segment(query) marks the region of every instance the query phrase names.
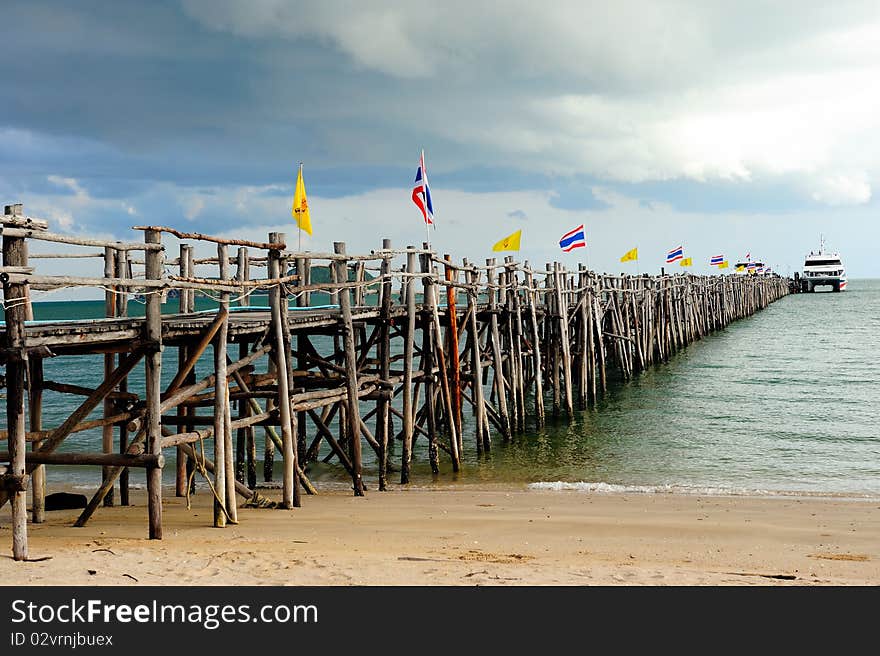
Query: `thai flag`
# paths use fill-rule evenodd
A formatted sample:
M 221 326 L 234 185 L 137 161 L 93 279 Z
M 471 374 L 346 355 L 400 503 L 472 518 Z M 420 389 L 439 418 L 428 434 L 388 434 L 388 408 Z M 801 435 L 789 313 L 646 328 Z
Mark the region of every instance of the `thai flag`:
M 749 270 L 756 270 L 757 268 L 757 264 L 753 262 L 749 262 L 746 268 Z
M 756 270 L 756 274 L 762 274 L 765 272 L 765 268 L 763 267 L 757 267 Z
M 424 162 L 424 152 L 422 150 L 418 167 L 412 192 L 412 200 L 420 210 L 426 224 L 433 225 L 433 207 Z
M 712 256 L 710 260 L 710 265 L 720 265 L 724 260 L 724 256 L 722 255 L 715 255 L 717 256 Z
M 561 249 L 565 252 L 569 252 L 576 248 L 585 247 L 586 245 L 584 227 L 583 223 L 572 230 L 563 235 L 559 242 Z
M 668 252 L 666 259 L 666 263 L 669 264 L 683 259 L 683 248 L 684 247 L 680 246 Z

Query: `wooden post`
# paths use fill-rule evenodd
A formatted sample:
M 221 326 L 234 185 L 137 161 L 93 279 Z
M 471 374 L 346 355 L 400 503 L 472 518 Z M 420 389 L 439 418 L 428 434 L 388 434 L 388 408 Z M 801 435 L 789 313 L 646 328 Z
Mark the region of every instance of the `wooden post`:
M 270 292 L 270 300 L 274 340 L 273 356 L 278 383 L 277 406 L 279 410 L 281 426 L 283 475 L 282 482 L 282 507 L 289 509 L 294 507 L 294 487 L 296 483 L 294 475 L 295 451 L 295 437 L 291 410 L 287 359 L 289 352 L 285 346 L 283 318 L 281 305 L 286 303 L 286 295 L 283 295 L 279 285 L 274 285 Z M 269 278 L 280 277 L 282 262 L 280 252 L 272 249 L 269 253 Z M 283 243 L 285 235 L 278 233 L 270 233 L 269 238 L 270 243 Z
M 390 377 L 390 331 L 392 295 L 391 264 L 391 255 L 385 255 L 382 259 L 381 268 L 382 284 L 380 306 L 380 335 L 377 351 L 379 362 L 379 374 L 382 381 L 387 381 Z M 390 399 L 386 393 L 392 391 L 384 383 L 381 389 L 385 393 L 381 394 L 377 402 L 377 412 L 376 437 L 380 444 L 379 467 L 379 491 L 385 491 L 387 487 L 387 474 L 389 461 L 390 433 Z M 390 239 L 383 239 L 382 248 L 385 252 L 391 250 L 392 244 Z
M 182 448 L 178 446 L 176 450 L 175 493 L 176 497 L 185 497 L 188 491 L 189 481 L 186 455 Z M 187 278 L 193 275 L 188 266 L 187 249 L 192 248 L 182 242 L 179 247 L 179 255 L 178 259 L 179 273 L 182 278 Z M 189 295 L 187 290 L 180 290 L 178 301 L 178 312 L 184 315 L 192 310 L 188 307 Z M 180 345 L 178 349 L 178 369 L 182 368 L 187 360 L 188 345 Z M 180 405 L 177 410 L 178 417 L 184 418 L 189 411 Z M 188 428 L 185 423 L 180 423 L 177 428 L 179 433 Z
M 441 397 L 443 401 L 447 427 L 450 441 L 449 450 L 452 459 L 453 471 L 458 472 L 460 468 L 460 442 L 457 435 L 457 429 L 454 414 L 452 396 L 449 379 L 447 373 L 448 369 L 441 339 L 441 327 L 439 319 L 437 287 L 433 275 L 424 279 L 430 284 L 426 291 L 426 295 L 431 297 L 430 305 L 434 336 L 433 345 L 436 350 L 437 361 L 441 387 Z M 434 266 L 428 258 L 428 265 L 432 270 Z
M 274 463 L 276 446 L 267 432 L 265 436 L 264 448 L 263 477 L 265 482 L 269 482 L 273 481 L 274 475 Z M 276 372 L 274 357 L 270 357 L 267 366 L 267 373 L 272 373 Z M 269 411 L 276 407 L 275 400 L 271 398 L 266 400 L 266 410 Z M 271 255 L 268 266 L 271 272 L 272 263 Z M 269 299 L 271 307 L 272 299 L 272 293 L 270 289 Z M 270 272 L 269 277 L 272 277 Z
M 554 271 L 558 310 L 558 315 L 560 342 L 562 353 L 562 362 L 564 381 L 564 397 L 566 413 L 571 416 L 573 412 L 572 373 L 568 321 L 568 306 L 563 290 L 564 276 L 559 263 L 555 263 Z
M 486 260 L 487 270 L 487 280 L 488 308 L 490 324 L 490 339 L 493 358 L 493 374 L 495 391 L 498 398 L 498 412 L 501 425 L 502 439 L 506 442 L 511 439 L 511 429 L 507 403 L 507 396 L 502 365 L 503 361 L 500 342 L 497 313 L 498 311 L 495 272 L 495 258 L 490 258 Z
M 147 439 L 147 452 L 156 456 L 161 456 L 161 372 L 162 350 L 161 299 L 156 292 L 147 294 L 146 307 L 146 328 L 147 352 L 145 356 L 146 398 L 146 410 L 145 423 Z M 149 539 L 162 539 L 162 467 L 147 468 L 149 527 Z M 147 249 L 145 253 L 145 279 L 150 280 L 158 280 L 162 277 L 163 263 L 163 251 Z M 145 240 L 146 244 L 161 244 L 161 233 L 156 230 L 145 230 Z
M 420 256 L 420 270 L 422 274 L 423 294 L 421 366 L 423 373 L 425 400 L 424 410 L 428 427 L 428 448 L 429 460 L 432 472 L 435 476 L 439 474 L 439 454 L 437 444 L 437 435 L 434 386 L 435 381 L 434 368 L 434 321 L 426 315 L 433 315 L 434 303 L 434 295 L 429 278 L 430 270 L 430 254 L 424 252 Z M 428 250 L 428 244 L 423 242 L 423 249 Z
M 404 349 L 404 377 L 402 391 L 403 425 L 403 441 L 401 461 L 401 484 L 409 483 L 414 427 L 413 391 L 412 387 L 414 342 L 416 319 L 415 288 L 415 277 L 405 278 L 406 290 L 407 325 Z M 406 272 L 412 276 L 416 273 L 416 254 L 412 252 L 413 247 L 408 245 Z
M 606 355 L 604 343 L 604 314 L 600 312 L 601 306 L 602 291 L 600 282 L 593 300 L 594 325 L 596 337 L 597 355 L 601 387 L 603 395 L 607 388 L 606 383 Z
M 104 278 L 113 278 L 116 270 L 116 262 L 115 249 L 108 247 L 104 247 Z M 116 308 L 117 304 L 116 287 L 111 287 L 105 290 L 105 317 L 112 318 L 117 315 Z M 111 423 L 102 427 L 102 449 L 105 454 L 114 453 L 114 428 Z M 112 374 L 114 369 L 115 357 L 112 353 L 104 354 L 104 378 Z M 116 410 L 112 399 L 106 397 L 103 403 L 103 414 L 104 418 L 112 416 Z M 112 487 L 103 500 L 105 506 L 110 507 L 114 506 L 114 495 Z M 102 470 L 102 479 L 106 481 L 109 469 L 105 466 Z
M 232 472 L 227 472 L 226 442 L 225 437 L 227 393 L 228 388 L 227 369 L 227 355 L 228 323 L 225 316 L 214 338 L 213 344 L 214 366 L 214 405 L 213 410 L 214 418 L 214 479 L 213 526 L 217 528 L 223 528 L 227 525 L 226 504 L 226 484 L 227 476 L 231 476 Z M 222 295 L 218 314 L 222 316 L 226 309 Z
M 251 489 L 256 488 L 256 456 L 255 433 L 253 426 L 246 426 L 238 429 L 236 439 L 236 481 L 242 483 L 247 482 L 247 486 Z M 245 282 L 250 281 L 248 248 L 242 246 L 237 250 L 236 280 Z M 238 411 L 240 417 L 244 418 L 250 416 L 254 410 L 253 405 L 257 405 L 255 399 L 241 399 L 239 403 Z M 243 285 L 241 296 L 238 302 L 240 307 L 250 307 L 250 297 L 246 293 L 247 289 Z M 243 339 L 239 344 L 239 359 L 246 357 L 249 350 L 249 343 Z
M 31 432 L 38 432 L 42 430 L 42 404 L 43 382 L 43 359 L 32 355 L 29 360 L 29 390 L 28 395 L 30 427 Z M 45 522 L 45 486 L 46 480 L 45 467 L 41 465 L 35 468 L 31 476 L 32 498 L 32 522 L 36 524 Z M 38 440 L 32 443 L 32 451 L 39 451 L 43 441 Z
M 355 281 L 359 284 L 353 289 L 354 301 L 354 307 L 361 307 L 364 303 L 364 288 L 361 283 L 363 283 L 365 279 L 365 262 L 361 260 L 355 264 Z
M 117 250 L 116 263 L 116 278 L 126 279 L 130 278 L 128 251 L 122 250 Z M 119 475 L 119 493 L 120 506 L 130 506 L 129 487 L 129 471 L 126 467 Z M 118 433 L 119 437 L 119 454 L 126 453 L 128 446 L 128 424 L 124 422 L 119 425 Z M 117 316 L 125 318 L 128 314 L 127 310 L 128 304 L 128 292 L 122 289 L 122 293 L 118 295 L 116 308 Z M 127 377 L 123 377 L 118 384 L 118 391 L 127 392 Z
M 491 446 L 491 439 L 487 424 L 485 400 L 482 378 L 482 354 L 477 317 L 477 298 L 479 286 L 479 272 L 474 266 L 467 273 L 469 281 L 469 287 L 467 291 L 468 307 L 468 326 L 470 335 L 471 351 L 471 382 L 475 412 L 475 437 L 478 454 L 484 452 L 489 453 Z
M 529 318 L 532 340 L 532 351 L 535 391 L 535 410 L 537 425 L 542 427 L 545 422 L 545 413 L 543 393 L 543 379 L 541 355 L 541 343 L 538 323 L 537 319 L 536 296 L 532 271 L 526 261 L 526 272 L 525 277 L 529 306 Z
M 306 419 L 306 413 L 301 411 L 296 414 L 296 438 L 297 462 L 299 466 L 304 466 L 307 448 Z M 309 369 L 308 359 L 305 354 L 308 336 L 300 333 L 297 337 L 297 349 L 298 353 L 296 365 L 299 371 L 304 372 Z M 297 256 L 295 260 L 295 265 L 298 278 L 297 287 L 304 287 L 308 285 L 309 275 L 309 259 Z M 309 292 L 300 291 L 296 295 L 295 302 L 297 307 L 307 307 Z
M 457 313 L 456 300 L 456 288 L 450 284 L 447 288 L 447 312 L 449 323 L 448 333 L 449 337 L 449 356 L 452 373 L 451 387 L 452 395 L 452 409 L 456 432 L 459 442 L 458 447 L 460 452 L 463 447 L 462 435 L 461 394 L 461 384 Z M 451 265 L 451 255 L 445 253 L 444 258 L 447 262 L 445 266 L 445 279 L 450 282 L 458 282 L 457 269 Z
M 507 274 L 508 294 L 508 319 L 510 328 L 511 344 L 512 371 L 513 375 L 512 387 L 515 392 L 515 404 L 516 429 L 521 432 L 525 430 L 525 417 L 526 413 L 524 397 L 525 393 L 524 372 L 522 346 L 522 314 L 519 298 L 518 281 L 515 262 L 512 256 L 506 256 L 505 261 Z
M 359 410 L 357 360 L 354 341 L 354 331 L 352 320 L 350 295 L 348 289 L 344 289 L 339 292 L 345 358 L 344 362 L 348 403 L 346 412 L 350 439 L 349 446 L 353 472 L 352 476 L 354 496 L 364 496 L 364 487 L 362 477 L 361 446 L 361 423 Z M 345 260 L 341 259 L 334 262 L 337 274 L 337 280 L 344 281 L 348 280 L 347 271 L 347 264 Z M 345 242 L 334 242 L 334 252 L 339 255 L 346 255 Z
M 220 293 L 220 312 L 226 315 L 223 326 L 218 334 L 222 334 L 223 342 L 222 350 L 224 375 L 215 381 L 215 395 L 223 396 L 222 410 L 224 414 L 223 427 L 223 432 L 215 434 L 215 443 L 222 441 L 224 445 L 223 452 L 225 459 L 225 506 L 230 521 L 237 524 L 237 499 L 235 491 L 235 453 L 233 449 L 228 377 L 226 373 L 227 363 L 228 317 L 230 293 L 225 291 Z M 217 249 L 220 279 L 225 281 L 230 279 L 228 249 L 227 244 L 218 244 Z M 224 492 L 218 488 L 217 493 L 222 496 Z
M 516 433 L 519 429 L 520 419 L 518 415 L 519 404 L 518 399 L 518 389 L 516 379 L 516 365 L 515 360 L 512 321 L 512 302 L 509 291 L 509 272 L 506 268 L 499 272 L 498 284 L 499 288 L 499 313 L 504 316 L 501 329 L 502 353 L 507 355 L 502 364 L 509 411 L 510 415 L 511 431 Z
M 292 342 L 289 317 L 289 294 L 287 285 L 279 285 L 279 293 L 284 359 L 285 367 L 284 372 L 287 378 L 287 400 L 290 407 L 289 412 L 291 427 L 291 441 L 289 446 L 283 444 L 283 464 L 284 478 L 290 481 L 288 485 L 290 493 L 289 506 L 286 498 L 284 502 L 286 508 L 301 507 L 301 500 L 298 470 L 298 415 L 294 412 L 290 398 L 294 387 L 292 354 Z M 283 277 L 289 274 L 289 262 L 286 256 L 282 256 L 279 262 L 279 272 Z M 278 239 L 283 244 L 286 240 L 285 233 L 278 233 Z M 305 450 L 304 438 L 301 450 Z

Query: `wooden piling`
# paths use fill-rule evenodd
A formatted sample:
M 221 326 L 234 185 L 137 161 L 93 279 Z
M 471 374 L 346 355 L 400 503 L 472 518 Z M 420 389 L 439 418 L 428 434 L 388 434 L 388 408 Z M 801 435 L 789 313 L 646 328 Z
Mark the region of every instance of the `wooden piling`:
M 415 288 L 416 282 L 416 255 L 409 245 L 408 249 L 406 271 L 409 277 L 405 279 L 406 293 L 406 331 L 404 345 L 404 369 L 402 389 L 403 437 L 401 460 L 401 484 L 409 484 L 414 432 L 415 412 L 413 400 L 413 365 L 416 318 Z
M 109 278 L 115 277 L 116 265 L 116 251 L 110 247 L 104 247 L 104 277 Z M 116 309 L 117 302 L 116 293 L 116 288 L 110 286 L 105 292 L 105 318 L 115 318 L 117 314 Z M 109 424 L 102 427 L 102 449 L 105 454 L 114 453 L 114 427 Z M 113 373 L 115 361 L 115 354 L 109 353 L 104 355 L 104 376 L 107 377 Z M 109 398 L 105 398 L 103 405 L 103 412 L 105 418 L 115 414 L 114 402 Z M 103 502 L 105 506 L 110 507 L 114 506 L 114 495 L 111 487 Z M 102 471 L 102 478 L 106 480 L 108 473 L 108 468 L 104 467 Z
M 349 293 L 347 289 L 340 292 L 339 297 L 345 358 L 346 382 L 348 404 L 347 411 L 347 416 L 350 439 L 350 454 L 353 470 L 352 475 L 353 491 L 355 496 L 364 496 L 364 486 L 362 478 L 360 414 L 359 409 L 357 359 L 354 340 L 354 330 L 352 322 L 351 303 Z M 335 265 L 338 280 L 348 280 L 346 260 L 336 260 Z M 338 255 L 346 255 L 345 242 L 334 242 L 334 253 Z
M 487 268 L 487 286 L 489 322 L 489 337 L 492 353 L 494 386 L 498 402 L 498 413 L 501 425 L 502 439 L 507 443 L 511 438 L 511 429 L 503 369 L 503 362 L 498 324 L 498 311 L 497 296 L 498 292 L 495 275 L 495 258 L 488 258 L 486 262 Z
M 116 277 L 120 279 L 131 279 L 130 263 L 127 250 L 117 250 L 116 255 Z M 130 506 L 129 472 L 127 468 L 122 470 L 118 478 L 119 482 L 119 494 L 120 506 Z M 118 317 L 128 317 L 128 294 L 126 290 L 120 288 L 117 299 L 116 312 Z M 128 446 L 128 430 L 126 422 L 121 422 L 118 427 L 119 454 L 126 453 Z M 122 393 L 127 392 L 128 381 L 127 377 L 122 377 L 118 383 L 118 390 Z M 181 296 L 187 295 L 191 292 L 181 291 Z
M 376 437 L 380 445 L 378 486 L 380 491 L 385 491 L 387 487 L 387 475 L 389 463 L 389 452 L 391 444 L 390 411 L 391 402 L 390 397 L 391 386 L 387 383 L 390 377 L 390 332 L 392 297 L 391 262 L 390 254 L 382 258 L 380 274 L 382 278 L 380 305 L 380 323 L 379 327 L 380 335 L 377 347 L 377 355 L 379 362 L 379 375 L 389 393 L 381 395 L 377 400 L 376 427 Z M 382 251 L 390 251 L 392 247 L 391 239 L 383 239 L 382 246 Z
M 434 325 L 432 316 L 435 308 L 435 300 L 429 276 L 430 270 L 430 255 L 425 253 L 420 255 L 420 269 L 422 274 L 423 298 L 423 305 L 424 311 L 421 318 L 422 330 L 421 365 L 425 398 L 424 411 L 428 428 L 428 448 L 429 460 L 432 472 L 435 476 L 440 473 L 437 440 L 436 399 L 434 392 L 435 374 L 434 375 L 435 342 Z M 423 244 L 423 248 L 427 249 L 428 244 Z
M 467 293 L 468 303 L 468 324 L 470 348 L 471 383 L 475 416 L 475 437 L 478 454 L 484 452 L 488 453 L 491 448 L 491 440 L 486 413 L 486 409 L 483 386 L 482 353 L 477 317 L 477 291 L 479 284 L 479 271 L 474 267 L 470 267 L 468 274 L 470 285 Z
M 282 507 L 289 509 L 294 507 L 294 487 L 295 437 L 290 399 L 287 359 L 289 351 L 285 346 L 283 317 L 281 305 L 286 302 L 286 295 L 282 295 L 280 287 L 276 285 L 270 290 L 270 301 L 272 320 L 274 370 L 277 375 L 277 406 L 279 410 L 281 427 L 283 472 L 282 485 Z M 269 277 L 276 277 L 281 275 L 282 258 L 279 250 L 271 250 L 269 254 Z M 283 243 L 282 235 L 278 233 L 270 233 L 269 238 L 270 243 Z
M 226 372 L 227 367 L 228 333 L 230 293 L 222 290 L 219 297 L 220 313 L 226 315 L 221 332 L 224 340 L 223 351 L 223 376 L 218 375 L 215 384 L 215 395 L 222 396 L 222 410 L 224 414 L 222 433 L 215 433 L 215 443 L 220 441 L 224 442 L 223 454 L 225 459 L 225 505 L 226 513 L 230 522 L 237 523 L 237 502 L 235 490 L 235 453 L 232 440 L 231 415 L 231 407 L 229 395 L 229 384 Z M 224 281 L 230 280 L 228 249 L 227 244 L 218 244 L 217 249 L 219 268 L 219 280 Z M 224 494 L 219 488 L 217 494 Z
M 30 429 L 33 433 L 42 431 L 43 370 L 43 358 L 32 356 L 29 360 L 29 372 L 28 377 L 29 387 L 28 396 Z M 42 465 L 35 468 L 31 475 L 32 501 L 32 523 L 37 524 L 45 522 L 46 469 Z M 41 440 L 35 440 L 32 444 L 32 451 L 38 452 L 42 444 Z
M 187 457 L 182 448 L 178 447 L 176 451 L 175 486 L 175 496 L 180 497 L 186 497 L 189 485 L 189 480 L 187 462 Z M 181 278 L 189 278 L 192 274 L 189 265 L 190 261 L 187 256 L 187 250 L 192 248 L 188 245 L 181 242 L 179 248 L 178 265 Z M 181 292 L 178 299 L 178 310 L 182 315 L 192 311 L 189 305 L 189 294 Z M 187 345 L 179 345 L 178 350 L 178 369 L 182 368 L 187 359 Z M 190 410 L 182 406 L 177 409 L 177 415 L 183 419 Z M 188 430 L 188 426 L 183 421 L 178 426 L 178 431 Z
M 157 456 L 161 456 L 161 426 L 160 422 L 162 341 L 161 298 L 156 292 L 147 294 L 146 304 L 145 335 L 147 343 L 145 359 L 146 397 L 146 409 L 145 424 L 147 432 L 147 453 Z M 162 467 L 147 468 L 149 531 L 149 539 L 162 539 Z M 148 249 L 145 253 L 145 279 L 150 280 L 161 279 L 163 266 L 163 255 L 161 250 Z M 161 232 L 154 230 L 145 230 L 145 244 L 161 245 Z
M 458 437 L 458 448 L 460 452 L 463 447 L 461 432 L 462 425 L 461 404 L 461 380 L 458 331 L 458 323 L 456 303 L 456 288 L 452 285 L 448 285 L 446 289 L 447 296 L 448 336 L 448 360 L 451 371 L 451 378 L 450 382 L 452 394 L 451 403 L 456 433 Z M 452 283 L 458 279 L 458 269 L 451 264 L 451 255 L 445 254 L 444 259 L 447 263 L 444 267 L 445 280 Z

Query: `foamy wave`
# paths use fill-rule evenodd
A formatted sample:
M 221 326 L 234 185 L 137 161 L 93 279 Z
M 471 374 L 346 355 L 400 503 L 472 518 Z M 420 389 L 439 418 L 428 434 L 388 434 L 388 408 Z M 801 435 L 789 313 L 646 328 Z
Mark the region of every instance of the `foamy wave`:
M 875 499 L 876 495 L 852 493 L 812 492 L 807 491 L 777 490 L 677 485 L 670 484 L 662 485 L 631 485 L 611 484 L 603 482 L 587 482 L 543 481 L 529 484 L 528 488 L 534 490 L 573 491 L 602 494 L 671 494 L 721 496 L 764 496 L 825 497 L 867 499 Z
M 96 484 L 87 484 L 81 483 L 79 484 L 74 484 L 70 486 L 71 489 L 80 490 L 96 490 Z M 146 490 L 146 484 L 129 483 L 129 489 L 134 490 Z

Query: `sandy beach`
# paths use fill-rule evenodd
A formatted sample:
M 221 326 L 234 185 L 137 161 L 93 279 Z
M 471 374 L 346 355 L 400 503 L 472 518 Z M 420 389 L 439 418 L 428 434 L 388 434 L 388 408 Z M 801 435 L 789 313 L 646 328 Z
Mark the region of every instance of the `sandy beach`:
M 9 585 L 504 585 L 880 585 L 880 503 L 876 501 L 805 497 L 698 496 L 665 494 L 605 494 L 527 489 L 521 486 L 402 489 L 355 498 L 336 490 L 305 498 L 302 509 L 288 510 L 241 508 L 237 527 L 211 528 L 210 497 L 204 491 L 194 496 L 189 511 L 183 498 L 166 497 L 163 541 L 147 541 L 146 506 L 142 493 L 133 494 L 134 507 L 101 509 L 86 528 L 72 528 L 77 510 L 48 512 L 46 524 L 29 526 L 31 559 L 52 556 L 47 560 L 17 563 L 10 558 L 9 506 L 0 515 L 0 539 L 5 556 L 0 561 L 0 583 Z

